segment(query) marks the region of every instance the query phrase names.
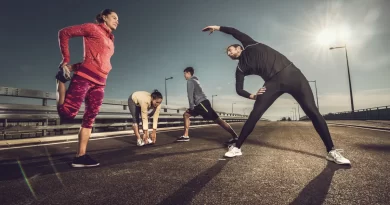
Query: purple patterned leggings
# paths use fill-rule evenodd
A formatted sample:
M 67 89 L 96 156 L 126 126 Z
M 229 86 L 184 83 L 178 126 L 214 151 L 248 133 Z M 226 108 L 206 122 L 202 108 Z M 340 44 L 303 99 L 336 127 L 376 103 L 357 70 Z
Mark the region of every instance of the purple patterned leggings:
M 85 101 L 85 110 L 82 123 L 82 128 L 92 128 L 93 124 L 103 102 L 104 94 L 104 90 L 105 86 L 96 84 L 84 78 L 77 75 L 74 75 L 66 92 L 65 100 L 63 104 L 57 107 L 58 113 L 61 119 L 74 119 L 78 113 L 83 101 Z

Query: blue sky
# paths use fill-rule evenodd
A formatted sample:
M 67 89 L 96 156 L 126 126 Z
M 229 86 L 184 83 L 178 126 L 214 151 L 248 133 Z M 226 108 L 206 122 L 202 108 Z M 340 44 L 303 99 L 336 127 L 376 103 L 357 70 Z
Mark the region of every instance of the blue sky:
M 338 46 L 347 44 L 355 105 L 356 109 L 390 105 L 390 57 L 390 29 L 387 23 L 390 19 L 390 2 L 385 0 L 375 0 L 371 1 L 359 0 L 332 1 L 320 0 L 293 0 L 289 1 L 253 0 L 234 1 L 230 0 L 196 1 L 181 0 L 107 1 L 89 0 L 51 1 L 47 0 L 27 1 L 6 1 L 0 15 L 4 20 L 0 32 L 0 57 L 3 73 L 0 77 L 1 86 L 35 89 L 55 92 L 54 76 L 61 58 L 58 46 L 57 31 L 64 27 L 93 21 L 96 14 L 105 8 L 112 8 L 118 12 L 120 24 L 115 34 L 115 53 L 111 60 L 113 67 L 108 79 L 105 98 L 126 99 L 132 92 L 140 90 L 151 91 L 157 87 L 164 95 L 164 78 L 172 75 L 173 79 L 168 81 L 168 104 L 179 106 L 188 106 L 186 94 L 186 82 L 183 76 L 183 69 L 187 66 L 193 66 L 207 96 L 218 95 L 214 100 L 215 109 L 222 111 L 231 112 L 232 102 L 236 102 L 234 112 L 243 113 L 245 108 L 247 114 L 253 105 L 253 101 L 242 98 L 235 93 L 234 74 L 237 62 L 229 59 L 224 52 L 225 46 L 237 42 L 230 36 L 217 32 L 212 35 L 200 32 L 202 28 L 208 25 L 221 25 L 234 27 L 246 33 L 256 40 L 272 47 L 284 54 L 305 74 L 308 79 L 317 81 L 320 109 L 321 114 L 350 110 L 350 103 L 345 54 L 344 49 L 329 50 L 329 46 Z M 290 114 L 291 109 L 296 106 L 292 97 L 285 93 L 266 113 L 263 117 L 274 120 Z M 348 28 L 350 35 L 346 41 L 336 37 L 329 45 L 319 44 L 316 37 L 326 28 L 332 35 L 344 28 Z M 82 59 L 82 38 L 75 38 L 70 41 L 71 61 L 75 63 Z M 247 76 L 244 88 L 253 93 L 261 87 L 264 82 L 259 76 Z M 0 102 L 10 101 L 3 97 Z

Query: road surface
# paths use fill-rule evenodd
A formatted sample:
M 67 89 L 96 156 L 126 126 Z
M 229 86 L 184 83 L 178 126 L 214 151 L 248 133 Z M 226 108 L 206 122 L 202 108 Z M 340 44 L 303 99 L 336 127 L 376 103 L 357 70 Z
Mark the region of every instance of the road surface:
M 323 143 L 310 122 L 260 122 L 242 147 L 243 156 L 227 159 L 222 156 L 227 150 L 223 142 L 229 139 L 229 134 L 215 125 L 190 129 L 191 142 L 175 143 L 175 139 L 182 134 L 181 130 L 158 133 L 157 144 L 141 147 L 136 147 L 136 140 L 134 136 L 125 135 L 107 139 L 90 141 L 87 152 L 102 164 L 95 168 L 73 168 L 69 166 L 75 152 L 76 143 L 68 143 L 20 148 L 0 149 L 0 182 L 1 204 L 135 204 L 139 205 L 156 204 L 273 204 L 365 204 L 388 204 L 390 200 L 389 194 L 390 186 L 390 131 L 382 131 L 329 125 L 330 131 L 336 148 L 344 149 L 344 156 L 351 160 L 352 166 L 337 165 L 325 159 L 326 152 Z M 231 126 L 239 133 L 243 124 L 236 123 Z

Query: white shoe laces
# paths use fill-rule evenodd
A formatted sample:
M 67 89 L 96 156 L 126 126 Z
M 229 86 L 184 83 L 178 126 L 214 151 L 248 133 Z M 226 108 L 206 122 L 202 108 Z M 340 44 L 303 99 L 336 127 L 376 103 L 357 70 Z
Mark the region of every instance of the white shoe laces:
M 332 153 L 333 157 L 337 159 L 344 158 L 341 154 L 341 152 L 345 152 L 344 151 L 343 149 L 336 149 L 332 152 L 333 154 Z
M 229 152 L 234 153 L 239 153 L 240 151 L 241 150 L 233 145 L 232 144 L 229 148 Z

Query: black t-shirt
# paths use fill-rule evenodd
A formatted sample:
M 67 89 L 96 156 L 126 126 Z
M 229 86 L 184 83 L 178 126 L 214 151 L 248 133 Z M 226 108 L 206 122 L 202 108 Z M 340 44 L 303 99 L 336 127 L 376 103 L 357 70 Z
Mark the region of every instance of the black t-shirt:
M 250 94 L 243 89 L 244 81 L 244 77 L 248 75 L 258 75 L 263 78 L 264 81 L 268 81 L 270 79 L 276 74 L 282 70 L 293 63 L 289 60 L 282 54 L 268 46 L 264 44 L 257 42 L 247 35 L 241 32 L 234 28 L 221 26 L 220 31 L 233 36 L 233 37 L 241 42 L 244 48 L 238 60 L 239 60 L 236 71 L 236 88 L 237 94 L 244 97 L 249 98 Z

